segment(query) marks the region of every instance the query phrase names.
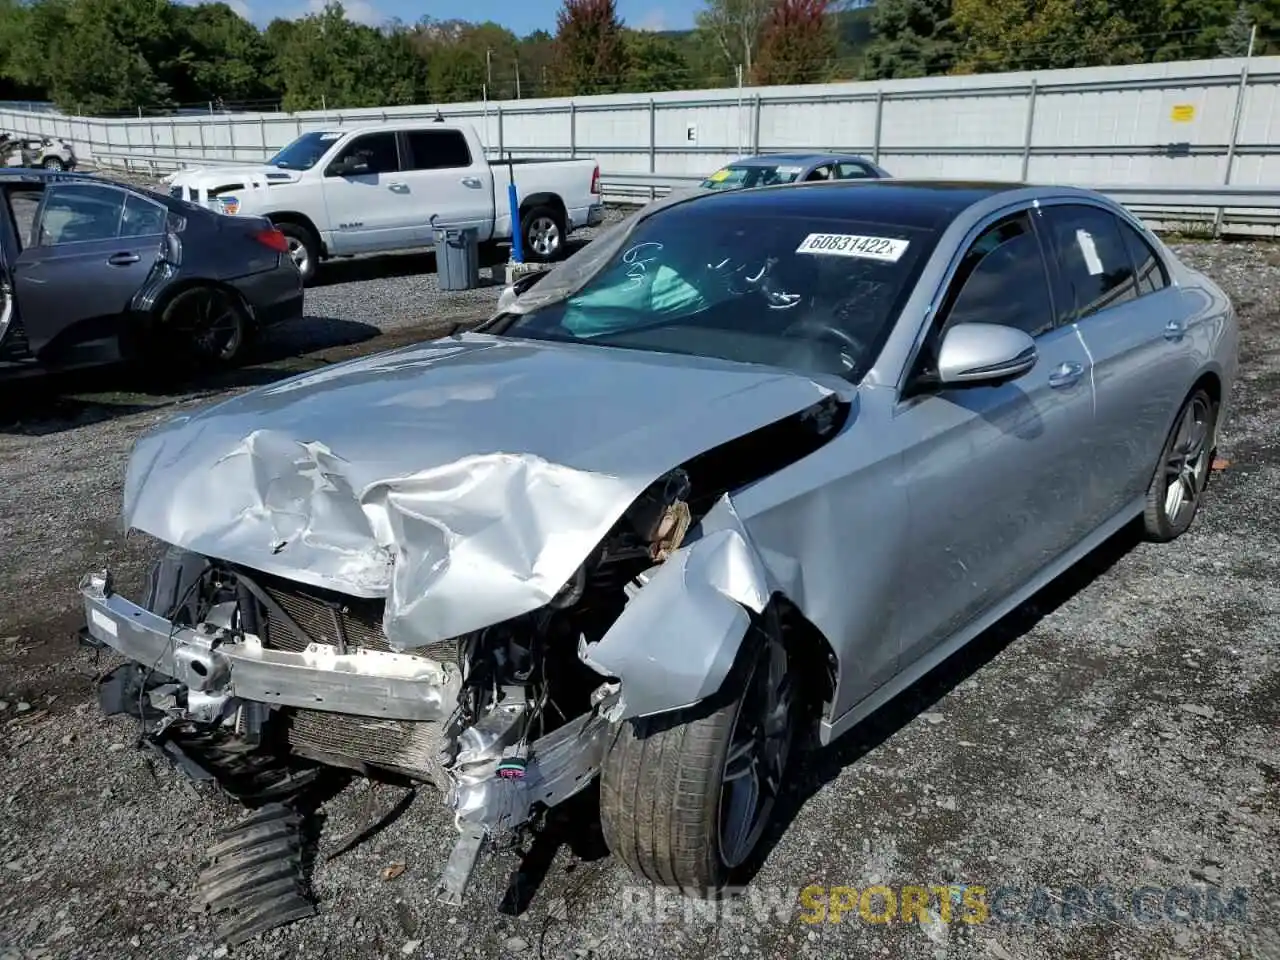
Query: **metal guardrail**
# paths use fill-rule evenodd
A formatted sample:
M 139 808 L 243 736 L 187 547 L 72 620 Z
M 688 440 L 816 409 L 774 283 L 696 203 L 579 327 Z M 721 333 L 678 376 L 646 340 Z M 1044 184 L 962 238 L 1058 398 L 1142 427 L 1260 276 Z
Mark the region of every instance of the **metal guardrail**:
M 1113 184 L 1109 185 L 1080 185 L 1101 193 L 1124 205 L 1156 227 L 1172 229 L 1189 223 L 1199 225 L 1211 223 L 1215 234 L 1226 227 L 1229 217 L 1234 232 L 1262 236 L 1280 234 L 1280 186 L 1252 185 L 1169 185 Z M 604 196 L 612 202 L 642 204 L 677 189 L 692 189 L 704 180 L 702 176 L 656 173 L 606 173 L 602 171 L 601 185 Z M 142 169 L 153 175 L 198 167 L 257 165 L 266 160 L 213 159 L 173 154 L 138 155 L 132 152 L 96 151 L 93 161 L 100 166 L 119 167 L 132 171 Z
M 1233 185 L 1210 187 L 1195 185 L 1120 185 L 1086 186 L 1126 205 L 1141 205 L 1153 203 L 1172 208 L 1218 208 L 1271 210 L 1280 215 L 1280 186 Z M 666 191 L 678 187 L 692 187 L 702 182 L 705 177 L 667 174 L 608 174 L 601 172 L 601 185 L 640 191 Z

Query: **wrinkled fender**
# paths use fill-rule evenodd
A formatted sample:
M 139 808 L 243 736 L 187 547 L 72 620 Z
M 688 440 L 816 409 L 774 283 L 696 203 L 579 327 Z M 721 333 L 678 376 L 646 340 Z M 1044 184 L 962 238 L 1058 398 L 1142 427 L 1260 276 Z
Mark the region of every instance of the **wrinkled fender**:
M 762 614 L 772 593 L 771 578 L 726 494 L 703 520 L 697 538 L 674 552 L 661 566 L 656 566 L 600 641 L 580 646 L 580 658 L 595 671 L 620 681 L 621 703 L 610 712 L 610 720 L 649 716 L 692 706 L 720 691 L 751 625 L 751 613 Z

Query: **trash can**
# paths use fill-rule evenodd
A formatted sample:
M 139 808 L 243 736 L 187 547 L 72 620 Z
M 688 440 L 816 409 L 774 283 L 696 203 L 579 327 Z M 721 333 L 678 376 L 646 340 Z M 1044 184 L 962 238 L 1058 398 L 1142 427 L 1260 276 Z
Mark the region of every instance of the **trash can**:
M 479 264 L 478 230 L 474 228 L 446 228 L 436 227 L 433 232 L 439 285 L 442 290 L 468 290 L 478 288 L 480 283 Z

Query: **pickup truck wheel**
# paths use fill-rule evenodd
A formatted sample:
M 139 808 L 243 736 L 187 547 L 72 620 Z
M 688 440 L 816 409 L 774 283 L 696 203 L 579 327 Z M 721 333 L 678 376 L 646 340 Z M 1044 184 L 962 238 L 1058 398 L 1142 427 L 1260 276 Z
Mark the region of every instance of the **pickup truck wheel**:
M 64 170 L 64 163 L 59 157 L 48 157 L 43 162 L 43 167 L 48 170 L 53 171 L 60 171 Z
M 553 207 L 539 206 L 531 209 L 525 213 L 521 220 L 522 239 L 526 258 L 535 262 L 548 262 L 558 259 L 563 250 L 566 231 L 563 215 Z
M 311 231 L 298 224 L 285 222 L 276 224 L 277 228 L 284 234 L 287 240 L 289 257 L 298 269 L 305 283 L 311 282 L 315 276 L 319 260 L 319 243 Z
M 624 721 L 602 762 L 600 811 L 605 840 L 611 851 L 639 877 L 696 897 L 714 896 L 752 858 L 771 819 L 795 736 L 798 712 L 797 688 L 776 617 L 767 616 L 765 622 L 752 630 L 716 704 L 674 716 Z

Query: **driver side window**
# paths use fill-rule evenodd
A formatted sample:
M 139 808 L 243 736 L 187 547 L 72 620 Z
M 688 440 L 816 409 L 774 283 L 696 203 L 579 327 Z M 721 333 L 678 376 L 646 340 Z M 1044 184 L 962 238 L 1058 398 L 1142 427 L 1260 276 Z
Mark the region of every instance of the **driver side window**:
M 1047 270 L 1028 212 L 1022 211 L 994 223 L 980 234 L 967 249 L 953 277 L 913 371 L 913 378 L 933 372 L 936 368 L 937 348 L 945 331 L 957 323 L 993 323 L 1016 327 L 1034 338 L 1053 329 L 1055 321 Z
M 362 166 L 344 175 L 351 176 L 362 176 L 398 172 L 400 168 L 396 136 L 394 132 L 378 132 L 357 137 L 344 147 L 334 161 L 334 165 L 340 164 L 345 160 L 353 159 L 359 162 Z

